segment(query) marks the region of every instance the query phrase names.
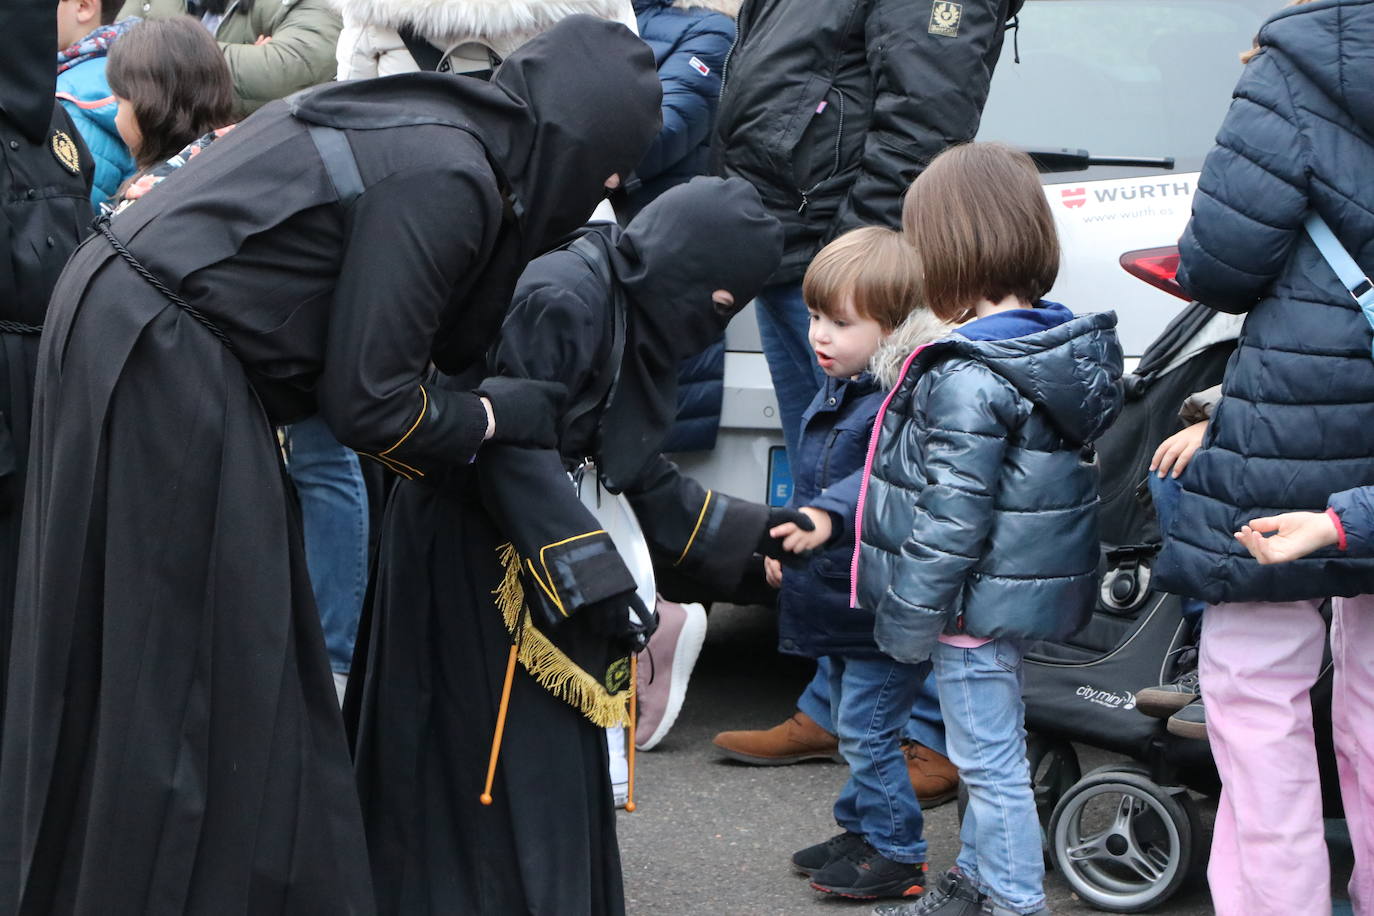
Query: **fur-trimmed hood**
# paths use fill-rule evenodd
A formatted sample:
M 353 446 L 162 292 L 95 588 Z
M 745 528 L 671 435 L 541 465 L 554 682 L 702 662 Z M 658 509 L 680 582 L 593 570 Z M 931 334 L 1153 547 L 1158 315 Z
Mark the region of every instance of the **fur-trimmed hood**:
M 945 322 L 925 308 L 916 308 L 882 344 L 870 362 L 869 369 L 883 389 L 890 389 L 895 385 L 902 366 L 908 356 L 918 347 L 948 336 L 956 326 Z
M 408 25 L 424 36 L 441 36 L 448 38 L 499 40 L 507 35 L 530 35 L 541 32 L 567 16 L 580 13 L 615 20 L 625 8 L 624 0 L 331 0 L 348 21 L 397 29 Z M 725 0 L 695 0 L 699 3 L 720 2 Z
M 672 0 L 666 4 L 682 10 L 700 9 L 723 14 L 733 19 L 737 19 L 743 0 Z

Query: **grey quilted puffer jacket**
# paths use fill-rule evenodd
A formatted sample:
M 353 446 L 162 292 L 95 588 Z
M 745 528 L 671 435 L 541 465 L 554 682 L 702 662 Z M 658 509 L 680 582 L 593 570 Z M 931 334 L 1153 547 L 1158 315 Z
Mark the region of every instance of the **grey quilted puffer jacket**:
M 853 584 L 858 606 L 875 609 L 878 647 L 898 661 L 914 663 L 929 658 L 941 632 L 988 637 L 1059 639 L 1082 626 L 1094 603 L 1098 559 L 1098 466 L 1090 444 L 1112 423 L 1122 404 L 1122 356 L 1115 332 L 1116 315 L 1108 311 L 1076 318 L 1043 331 L 1002 341 L 972 341 L 953 335 L 924 348 L 911 359 L 877 421 L 880 427 L 859 507 L 861 545 Z

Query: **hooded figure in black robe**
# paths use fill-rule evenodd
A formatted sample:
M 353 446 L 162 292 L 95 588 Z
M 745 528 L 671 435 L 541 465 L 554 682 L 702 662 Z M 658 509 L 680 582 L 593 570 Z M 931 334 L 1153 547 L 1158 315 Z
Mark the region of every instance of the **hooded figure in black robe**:
M 396 488 L 383 535 L 370 624 L 360 631 L 349 706 L 361 705 L 354 755 L 381 913 L 576 916 L 624 913 L 623 892 L 603 726 L 624 721 L 628 696 L 627 617 L 636 582 L 569 480 L 569 469 L 592 456 L 608 486 L 631 495 L 648 541 L 669 560 L 727 586 L 741 576 L 769 522 L 768 508 L 713 493 L 682 477 L 658 452 L 674 418 L 678 364 L 721 333 L 729 319 L 765 283 L 781 256 L 781 228 L 743 180 L 699 179 L 664 194 L 624 229 L 598 223 L 570 247 L 540 257 L 524 272 L 486 371 L 507 377 L 561 382 L 570 394 L 557 449 L 488 443 L 473 466 Z M 509 652 L 517 629 L 521 645 L 490 807 L 480 804 Z M 715 304 L 713 291 L 731 292 L 734 305 Z
M 587 219 L 609 175 L 630 171 L 658 128 L 659 90 L 649 50 L 622 26 L 576 16 L 525 46 L 489 84 L 426 73 L 329 86 L 265 106 L 151 191 L 78 249 L 56 286 L 40 350 L 8 712 L 0 770 L 0 912 L 30 914 L 369 913 L 375 909 L 356 792 L 294 511 L 272 429 L 320 411 L 339 440 L 414 478 L 468 463 L 487 431 L 486 409 L 475 394 L 429 384 L 432 363 L 453 372 L 486 350 L 525 262 Z M 497 438 L 540 440 L 555 394 L 510 380 L 489 390 Z
M 2 734 L 5 685 L 28 445 L 33 383 L 39 335 L 52 289 L 65 262 L 85 232 L 90 219 L 88 196 L 95 165 L 65 110 L 55 100 L 56 15 L 53 0 L 8 0 L 0 6 L 0 173 L 0 730 Z

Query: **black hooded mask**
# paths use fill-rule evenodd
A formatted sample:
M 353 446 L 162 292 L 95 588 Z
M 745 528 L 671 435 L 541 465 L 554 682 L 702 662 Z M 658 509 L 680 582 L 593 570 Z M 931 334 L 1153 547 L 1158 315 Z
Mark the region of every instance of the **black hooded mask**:
M 57 26 L 56 0 L 3 0 L 0 4 L 0 106 L 15 126 L 32 142 L 39 142 L 45 137 L 51 124 L 55 102 Z
M 730 319 L 756 295 L 776 269 L 784 250 L 781 223 L 764 209 L 756 189 L 744 179 L 698 178 L 666 191 L 639 213 L 618 237 L 610 252 L 612 270 L 629 298 L 626 343 L 619 376 L 611 392 L 604 416 L 599 467 L 608 484 L 618 489 L 631 484 L 660 450 L 676 415 L 678 367 L 683 360 L 696 355 L 720 337 Z M 722 307 L 712 300 L 713 291 L 724 289 L 733 295 L 734 306 Z
M 661 128 L 661 88 L 650 48 L 621 24 L 574 14 L 527 42 L 502 63 L 489 82 L 453 75 L 418 72 L 370 80 L 337 83 L 299 94 L 290 101 L 293 115 L 302 121 L 353 130 L 382 129 L 420 124 L 442 124 L 461 128 L 479 139 L 512 204 L 515 225 L 505 227 L 482 273 L 492 281 L 478 283 L 463 312 L 439 331 L 434 358 L 440 368 L 453 373 L 480 357 L 499 327 L 517 277 L 527 262 L 581 226 L 604 196 L 604 181 L 613 174 L 629 175 Z

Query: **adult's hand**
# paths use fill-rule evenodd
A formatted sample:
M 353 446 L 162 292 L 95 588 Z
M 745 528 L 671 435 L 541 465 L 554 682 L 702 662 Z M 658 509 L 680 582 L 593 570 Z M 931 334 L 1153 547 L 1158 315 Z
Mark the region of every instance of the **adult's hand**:
M 482 382 L 475 393 L 488 403 L 488 439 L 509 444 L 541 448 L 556 448 L 558 443 L 558 428 L 567 394 L 566 387 L 560 383 L 529 379 L 502 377 L 491 377 Z
M 1176 479 L 1190 462 L 1196 451 L 1200 448 L 1209 422 L 1205 420 L 1189 426 L 1164 440 L 1154 454 L 1149 471 L 1157 473 L 1160 478 L 1170 475 Z
M 577 616 L 586 618 L 589 626 L 612 641 L 622 643 L 629 652 L 637 652 L 643 649 L 658 625 L 658 615 L 648 610 L 635 592 L 631 591 L 589 604 L 577 612 Z
M 1234 535 L 1260 564 L 1267 565 L 1283 563 L 1298 559 L 1319 549 L 1337 544 L 1339 540 L 1339 532 L 1335 523 L 1327 513 L 1295 512 L 1253 520 Z
M 776 559 L 781 559 L 786 551 L 782 539 L 773 537 L 773 530 L 785 525 L 794 525 L 796 530 L 810 532 L 815 530 L 815 526 L 811 518 L 800 511 L 787 508 L 771 508 L 768 513 L 767 520 L 756 544 L 755 552 Z

